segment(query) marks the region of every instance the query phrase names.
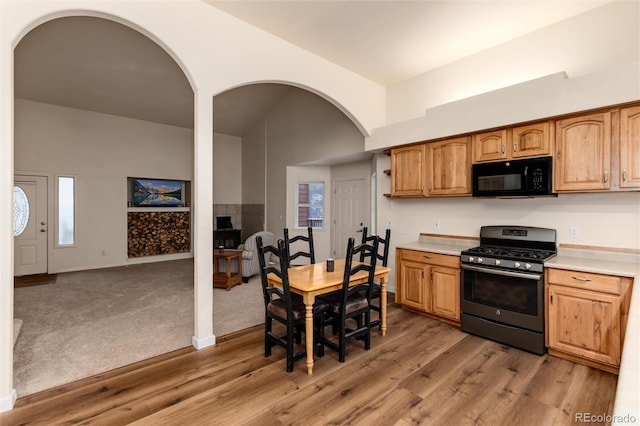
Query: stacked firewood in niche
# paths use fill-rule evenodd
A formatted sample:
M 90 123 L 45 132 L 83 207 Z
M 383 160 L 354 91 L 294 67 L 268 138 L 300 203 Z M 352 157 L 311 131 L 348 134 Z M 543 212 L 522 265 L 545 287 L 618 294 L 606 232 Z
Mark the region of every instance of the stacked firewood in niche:
M 190 252 L 190 216 L 189 212 L 128 212 L 128 257 L 137 257 L 164 254 Z

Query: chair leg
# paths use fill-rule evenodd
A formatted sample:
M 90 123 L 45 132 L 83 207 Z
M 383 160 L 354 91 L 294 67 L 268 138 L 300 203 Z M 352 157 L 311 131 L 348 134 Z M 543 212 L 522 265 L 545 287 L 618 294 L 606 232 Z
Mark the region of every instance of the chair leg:
M 324 313 L 322 313 L 319 318 L 315 319 L 316 322 L 314 326 L 313 336 L 314 338 L 314 347 L 316 354 L 320 358 L 324 356 L 324 323 L 325 319 L 324 317 Z
M 267 357 L 271 356 L 271 351 L 272 345 L 270 341 L 269 333 L 271 333 L 272 329 L 272 319 L 268 317 L 266 318 L 265 319 L 265 335 L 264 333 L 265 344 L 264 353 L 265 357 Z
M 370 316 L 370 312 L 365 312 L 365 320 L 366 332 L 364 335 L 364 344 L 365 350 L 369 350 L 371 345 L 371 341 L 370 337 L 371 337 Z
M 293 325 L 289 324 L 287 326 L 287 334 L 286 339 L 287 337 L 286 360 L 286 372 L 293 372 L 294 358 L 294 335 L 295 333 Z
M 345 333 L 346 335 L 346 321 L 343 316 L 341 319 L 341 326 L 339 331 L 338 354 L 338 358 L 339 362 L 344 363 L 346 358 L 346 341 L 345 343 L 346 338 Z

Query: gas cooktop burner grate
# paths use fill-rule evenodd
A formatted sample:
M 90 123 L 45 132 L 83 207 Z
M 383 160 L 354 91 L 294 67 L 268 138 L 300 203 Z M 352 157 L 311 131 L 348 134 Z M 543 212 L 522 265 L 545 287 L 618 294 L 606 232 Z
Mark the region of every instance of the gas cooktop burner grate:
M 508 258 L 516 258 L 524 260 L 536 260 L 543 261 L 554 256 L 555 252 L 544 250 L 526 249 L 522 249 L 510 247 L 490 246 L 479 246 L 467 250 L 466 253 L 470 254 Z

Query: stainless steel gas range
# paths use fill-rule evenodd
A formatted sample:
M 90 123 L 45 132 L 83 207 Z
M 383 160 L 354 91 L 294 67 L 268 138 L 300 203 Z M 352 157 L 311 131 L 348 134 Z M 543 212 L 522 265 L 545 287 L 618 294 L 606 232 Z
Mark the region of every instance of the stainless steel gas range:
M 480 246 L 466 250 L 461 253 L 461 330 L 542 355 L 546 352 L 544 329 L 544 262 L 556 256 L 556 233 L 555 229 L 515 226 L 483 226 L 480 232 Z

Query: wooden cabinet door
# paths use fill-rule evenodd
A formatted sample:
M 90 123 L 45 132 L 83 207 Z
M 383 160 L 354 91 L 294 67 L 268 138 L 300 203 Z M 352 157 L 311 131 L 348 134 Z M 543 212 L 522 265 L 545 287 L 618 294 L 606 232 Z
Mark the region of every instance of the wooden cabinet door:
M 425 144 L 404 147 L 391 149 L 391 196 L 422 196 L 426 195 L 426 188 L 424 182 L 425 177 L 424 172 L 426 161 L 426 151 Z
M 439 142 L 433 142 L 428 144 L 428 157 L 429 161 L 427 166 L 429 187 L 428 195 L 464 195 L 471 194 L 471 141 L 469 137 L 463 137 Z
M 436 266 L 432 266 L 430 271 L 431 289 L 431 312 L 436 315 L 452 319 L 456 321 L 460 321 L 460 270 L 449 268 Z
M 512 134 L 511 141 L 510 153 L 513 158 L 517 158 L 550 155 L 551 143 L 551 126 L 549 122 L 545 122 L 517 127 L 511 129 Z
M 507 159 L 507 146 L 510 145 L 508 139 L 508 134 L 507 129 L 473 135 L 472 139 L 473 163 L 498 160 Z
M 631 188 L 640 187 L 640 106 L 620 109 L 620 188 Z
M 619 366 L 621 354 L 621 336 L 620 297 L 607 294 L 553 285 L 548 286 L 548 337 L 549 347 L 584 358 L 614 366 Z
M 611 155 L 611 112 L 605 112 L 560 120 L 556 121 L 556 149 L 554 161 L 554 191 L 577 191 L 610 189 Z
M 400 266 L 400 304 L 423 311 L 427 311 L 430 305 L 426 277 L 428 267 L 425 264 L 406 260 L 402 260 Z

